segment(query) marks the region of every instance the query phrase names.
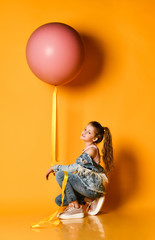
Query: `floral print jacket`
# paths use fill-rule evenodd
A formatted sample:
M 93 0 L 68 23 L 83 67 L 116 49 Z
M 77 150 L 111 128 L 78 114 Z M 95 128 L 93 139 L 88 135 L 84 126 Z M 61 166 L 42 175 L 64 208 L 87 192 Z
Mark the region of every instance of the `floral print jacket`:
M 70 165 L 55 165 L 54 164 L 53 169 L 55 172 L 60 171 L 65 171 L 75 173 L 81 180 L 88 189 L 98 192 L 103 193 L 105 192 L 105 188 L 104 184 L 107 183 L 108 183 L 108 179 L 105 173 L 105 171 L 103 167 L 94 162 L 90 155 L 87 153 L 83 153 L 77 158 L 75 163 Z

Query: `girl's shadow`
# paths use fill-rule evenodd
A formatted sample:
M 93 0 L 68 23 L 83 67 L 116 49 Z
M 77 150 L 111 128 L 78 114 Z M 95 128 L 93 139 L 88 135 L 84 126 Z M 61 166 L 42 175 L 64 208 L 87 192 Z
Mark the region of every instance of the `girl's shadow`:
M 115 159 L 114 160 L 115 164 L 115 168 L 113 170 L 109 179 L 109 183 L 106 188 L 106 192 L 105 201 L 103 208 L 104 213 L 105 212 L 109 212 L 117 209 L 130 200 L 130 199 L 136 192 L 139 186 L 139 174 L 138 170 L 136 153 L 133 149 L 129 149 L 126 145 L 119 150 L 119 151 Z

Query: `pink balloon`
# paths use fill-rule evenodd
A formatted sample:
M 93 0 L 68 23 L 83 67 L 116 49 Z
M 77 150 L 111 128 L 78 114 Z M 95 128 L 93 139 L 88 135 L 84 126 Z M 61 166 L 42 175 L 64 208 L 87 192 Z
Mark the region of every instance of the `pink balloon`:
M 28 64 L 33 73 L 40 79 L 50 84 L 57 85 L 65 84 L 71 81 L 79 74 L 81 70 L 83 65 L 84 55 L 84 47 L 83 42 L 79 34 L 76 30 L 71 27 L 67 25 L 62 23 L 55 22 L 53 23 L 49 23 L 41 26 L 33 32 L 28 41 L 26 48 L 26 56 Z

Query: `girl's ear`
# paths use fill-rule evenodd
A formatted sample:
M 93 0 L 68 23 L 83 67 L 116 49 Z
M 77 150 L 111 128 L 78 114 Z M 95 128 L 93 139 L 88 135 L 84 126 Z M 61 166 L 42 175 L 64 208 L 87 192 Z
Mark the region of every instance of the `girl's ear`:
M 97 137 L 93 139 L 93 142 L 95 142 L 99 139 Z

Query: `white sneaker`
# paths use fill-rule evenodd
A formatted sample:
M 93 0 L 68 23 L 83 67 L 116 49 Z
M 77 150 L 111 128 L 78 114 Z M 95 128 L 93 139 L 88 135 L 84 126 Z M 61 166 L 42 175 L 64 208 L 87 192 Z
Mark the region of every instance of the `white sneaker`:
M 94 201 L 87 203 L 89 209 L 87 213 L 89 214 L 87 215 L 96 215 L 101 209 L 103 205 L 105 198 L 105 196 L 101 196 L 103 197 L 96 198 Z
M 59 219 L 59 217 L 62 212 L 60 212 L 56 215 Z
M 79 218 L 83 218 L 84 216 L 84 214 L 82 206 L 78 207 L 80 208 L 75 208 L 74 206 L 72 207 L 68 207 L 63 211 L 65 212 L 60 213 L 59 216 L 60 219 L 70 219 Z

